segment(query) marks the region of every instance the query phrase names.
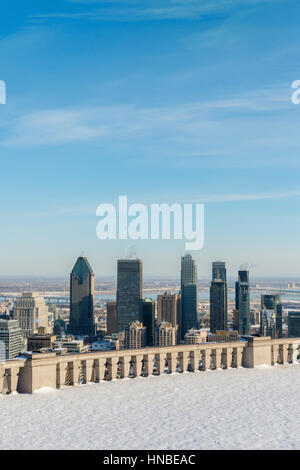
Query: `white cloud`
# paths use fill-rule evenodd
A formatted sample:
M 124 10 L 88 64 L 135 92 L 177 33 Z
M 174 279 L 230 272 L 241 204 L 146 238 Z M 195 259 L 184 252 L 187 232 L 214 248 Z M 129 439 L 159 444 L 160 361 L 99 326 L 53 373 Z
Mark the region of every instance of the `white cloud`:
M 181 200 L 170 200 L 170 197 L 166 198 L 170 203 L 174 202 L 182 204 L 189 202 L 196 202 L 205 204 L 216 203 L 223 203 L 246 202 L 268 200 L 274 200 L 300 197 L 300 189 L 296 190 L 282 190 L 277 192 L 244 194 L 207 194 L 193 195 L 192 197 Z M 82 217 L 84 216 L 95 217 L 96 208 L 101 201 L 96 201 L 95 204 L 71 206 L 63 206 L 47 209 L 43 211 L 33 212 L 24 212 L 23 217 L 27 219 L 36 219 L 53 218 Z M 153 201 L 144 199 L 138 201 L 149 206 Z M 113 200 L 108 202 L 113 203 Z
M 227 120 L 240 118 L 241 115 L 264 113 L 264 112 L 287 109 L 290 105 L 288 87 L 272 87 L 268 89 L 251 92 L 221 100 L 203 101 L 160 107 L 115 106 L 84 108 L 43 110 L 24 115 L 8 123 L 5 129 L 6 135 L 0 144 L 6 146 L 35 146 L 56 145 L 84 141 L 95 141 L 103 142 L 109 140 L 113 145 L 117 140 L 124 142 L 148 138 L 150 143 L 156 139 L 173 141 L 196 143 L 211 138 L 218 132 L 222 134 L 227 126 L 232 126 Z
M 69 3 L 84 5 L 91 5 L 100 4 L 102 8 L 94 8 L 91 10 L 58 12 L 46 14 L 35 15 L 31 16 L 36 19 L 54 18 L 77 19 L 100 21 L 106 20 L 127 21 L 162 20 L 173 19 L 192 19 L 200 16 L 223 12 L 229 12 L 241 8 L 249 7 L 263 3 L 270 3 L 272 0 L 158 0 L 151 0 L 151 2 L 143 0 L 130 1 L 88 0 L 69 0 Z
M 25 115 L 16 120 L 12 125 L 12 135 L 4 140 L 3 144 L 7 146 L 36 146 L 54 144 L 61 144 L 79 141 L 84 141 L 105 135 L 105 126 L 100 126 L 94 127 L 89 123 L 88 114 L 83 111 L 78 111 L 62 109 L 52 110 L 40 111 L 30 114 Z
M 206 203 L 229 202 L 243 202 L 273 199 L 279 199 L 296 197 L 300 196 L 300 188 L 299 190 L 295 190 L 279 191 L 268 193 L 239 194 L 229 194 L 219 195 L 203 196 L 200 202 Z

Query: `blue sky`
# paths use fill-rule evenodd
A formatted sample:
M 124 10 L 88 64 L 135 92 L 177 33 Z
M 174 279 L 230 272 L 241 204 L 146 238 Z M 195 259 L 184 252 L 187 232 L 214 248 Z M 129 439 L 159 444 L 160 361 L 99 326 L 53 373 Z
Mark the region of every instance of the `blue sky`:
M 126 194 L 130 202 L 153 203 L 205 203 L 205 247 L 194 255 L 198 262 L 200 276 L 210 275 L 210 261 L 223 258 L 228 264 L 229 275 L 234 276 L 240 265 L 249 263 L 252 276 L 300 276 L 299 233 L 300 107 L 291 103 L 291 83 L 300 78 L 299 1 L 295 0 L 171 0 L 41 1 L 22 2 L 13 0 L 1 6 L 0 25 L 0 77 L 7 85 L 7 105 L 0 105 L 0 136 L 2 221 L 0 267 L 0 275 L 68 275 L 77 255 L 84 251 L 97 275 L 115 274 L 116 258 L 124 256 L 124 242 L 97 240 L 95 208 L 102 202 L 116 202 L 119 195 Z M 184 241 L 128 241 L 130 249 L 144 260 L 145 274 L 178 274 Z

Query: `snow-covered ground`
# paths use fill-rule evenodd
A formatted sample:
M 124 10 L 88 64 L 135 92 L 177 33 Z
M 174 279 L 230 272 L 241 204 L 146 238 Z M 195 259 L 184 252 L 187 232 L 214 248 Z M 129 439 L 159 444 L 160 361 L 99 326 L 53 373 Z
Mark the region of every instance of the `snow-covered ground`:
M 31 395 L 18 395 L 0 396 L 0 449 L 7 449 L 283 449 L 300 449 L 300 364 L 267 368 L 222 370 L 123 380 L 65 388 L 59 391 L 43 389 Z

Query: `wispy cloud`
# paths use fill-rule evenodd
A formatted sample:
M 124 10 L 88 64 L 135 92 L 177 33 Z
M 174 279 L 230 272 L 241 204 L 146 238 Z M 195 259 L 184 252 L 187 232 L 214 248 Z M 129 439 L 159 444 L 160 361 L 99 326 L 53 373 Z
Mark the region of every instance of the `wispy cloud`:
M 57 145 L 78 142 L 97 141 L 102 142 L 115 139 L 122 141 L 138 140 L 144 138 L 153 140 L 157 138 L 181 140 L 189 139 L 191 143 L 214 135 L 223 129 L 227 120 L 250 114 L 255 116 L 272 111 L 288 109 L 290 105 L 289 98 L 290 91 L 288 87 L 271 87 L 267 89 L 254 91 L 220 100 L 203 101 L 166 106 L 145 108 L 131 105 L 125 106 L 113 106 L 89 108 L 44 110 L 26 114 L 8 123 L 6 128 L 2 125 L 6 135 L 0 142 L 4 146 L 36 146 Z
M 91 114 L 83 110 L 79 111 L 66 109 L 51 110 L 39 111 L 30 114 L 24 115 L 10 123 L 12 132 L 10 136 L 1 143 L 6 146 L 31 146 L 54 145 L 81 141 L 85 141 L 104 136 L 106 132 L 105 127 L 99 124 L 95 128 L 90 122 Z
M 295 190 L 291 190 L 266 193 L 241 194 L 229 194 L 217 195 L 205 196 L 200 200 L 204 203 L 215 203 L 238 202 L 247 202 L 252 201 L 280 199 L 298 197 L 300 196 L 300 188 Z
M 23 218 L 44 218 L 55 217 L 53 218 L 60 217 L 79 217 L 92 215 L 94 217 L 96 209 L 93 205 L 76 205 L 74 206 L 62 206 L 44 210 L 45 211 L 26 212 L 26 211 L 22 213 Z
M 194 202 L 206 204 L 215 203 L 224 203 L 245 202 L 269 200 L 277 200 L 291 198 L 300 197 L 300 189 L 296 189 L 292 190 L 282 190 L 274 192 L 243 194 L 211 194 L 194 195 L 191 197 L 185 197 L 183 201 L 178 197 L 172 201 L 169 196 L 166 200 L 169 199 L 169 204 L 175 202 L 181 204 Z M 103 202 L 113 203 L 113 201 L 96 201 L 95 204 L 72 206 L 62 206 L 48 209 L 43 211 L 29 212 L 24 212 L 22 217 L 35 219 L 52 218 L 84 217 L 83 216 L 95 217 L 97 205 Z M 140 202 L 149 206 L 158 201 L 139 199 Z M 117 201 L 115 201 L 117 207 Z
M 164 20 L 177 19 L 192 19 L 204 15 L 228 12 L 242 8 L 242 9 L 263 3 L 271 3 L 271 0 L 151 0 L 151 2 L 143 0 L 127 0 L 123 1 L 111 0 L 69 0 L 69 3 L 77 4 L 81 8 L 77 11 L 70 11 L 69 8 L 65 11 L 43 14 L 34 15 L 33 18 L 37 19 L 56 18 L 102 21 L 106 20 L 125 21 Z M 92 6 L 98 4 L 98 8 L 82 10 L 82 6 Z

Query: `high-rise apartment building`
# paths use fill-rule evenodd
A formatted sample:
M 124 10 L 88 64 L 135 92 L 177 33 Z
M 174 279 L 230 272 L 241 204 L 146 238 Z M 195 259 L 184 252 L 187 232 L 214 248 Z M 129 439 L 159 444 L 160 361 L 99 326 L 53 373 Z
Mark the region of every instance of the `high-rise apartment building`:
M 268 336 L 271 334 L 265 334 L 266 328 L 265 324 L 268 318 L 270 317 L 270 321 L 273 323 L 273 320 L 271 321 L 271 317 L 275 319 L 275 329 L 272 334 L 272 338 L 282 338 L 282 308 L 281 299 L 279 294 L 266 294 L 261 296 L 261 334 Z M 271 310 L 275 313 L 272 316 L 264 314 L 265 311 L 271 311 Z
M 238 280 L 235 285 L 235 306 L 238 313 L 238 323 L 237 327 L 240 335 L 250 335 L 250 294 L 249 271 L 241 270 L 238 273 Z
M 94 294 L 95 290 L 94 283 L 95 283 L 94 274 L 86 257 L 80 256 L 77 260 L 73 269 L 70 275 L 70 319 L 68 331 L 72 334 L 77 335 L 92 335 L 95 333 L 94 314 Z
M 260 323 L 261 314 L 260 310 L 251 310 L 250 313 L 250 321 L 251 325 L 259 325 Z
M 111 301 L 107 302 L 107 335 L 111 335 L 117 333 L 117 318 L 116 305 L 116 301 Z
M 156 326 L 155 329 L 155 346 L 162 347 L 173 346 L 177 344 L 177 332 L 178 326 L 174 327 L 171 323 L 163 321 L 163 322 Z
M 132 322 L 141 321 L 142 317 L 141 312 L 142 308 L 141 304 L 142 298 L 142 284 L 143 280 L 142 273 L 142 261 L 138 259 L 127 259 L 123 260 L 118 260 L 117 267 L 117 324 L 118 332 L 122 331 Z
M 235 282 L 235 309 L 238 310 L 239 310 L 239 291 L 238 287 L 240 283 L 245 283 L 249 284 L 249 271 L 245 270 L 239 270 L 238 273 L 238 281 Z
M 195 261 L 190 254 L 187 254 L 181 258 L 181 319 L 179 331 L 181 339 L 183 339 L 187 331 L 191 329 L 196 329 L 198 325 L 198 298 L 197 275 L 197 267 Z
M 21 329 L 23 338 L 26 338 L 31 335 L 37 332 L 39 327 L 43 327 L 48 328 L 48 308 L 46 305 L 43 297 L 37 294 L 33 293 L 27 293 L 23 292 L 21 297 L 17 298 L 15 301 L 13 311 L 13 318 L 18 321 Z
M 162 295 L 157 295 L 157 325 L 161 324 L 162 322 L 166 322 L 171 323 L 174 328 L 179 327 L 181 323 L 181 294 L 172 294 L 167 292 Z
M 273 339 L 276 338 L 276 314 L 274 310 L 275 309 L 263 309 L 261 313 L 261 332 L 262 336 L 269 336 Z
M 15 358 L 21 353 L 22 343 L 22 331 L 17 320 L 4 319 L 0 319 L 0 361 L 3 361 Z
M 212 281 L 216 281 L 220 280 L 226 283 L 227 282 L 226 275 L 226 269 L 225 262 L 221 261 L 217 261 L 212 263 Z
M 228 319 L 227 296 L 227 292 L 226 271 L 225 262 L 218 261 L 213 263 L 212 268 L 212 280 L 210 288 L 210 329 L 213 334 L 218 330 L 227 330 L 228 326 Z
M 125 348 L 128 349 L 140 349 L 146 347 L 146 327 L 144 327 L 142 323 L 137 321 L 135 321 L 129 324 L 125 329 Z

